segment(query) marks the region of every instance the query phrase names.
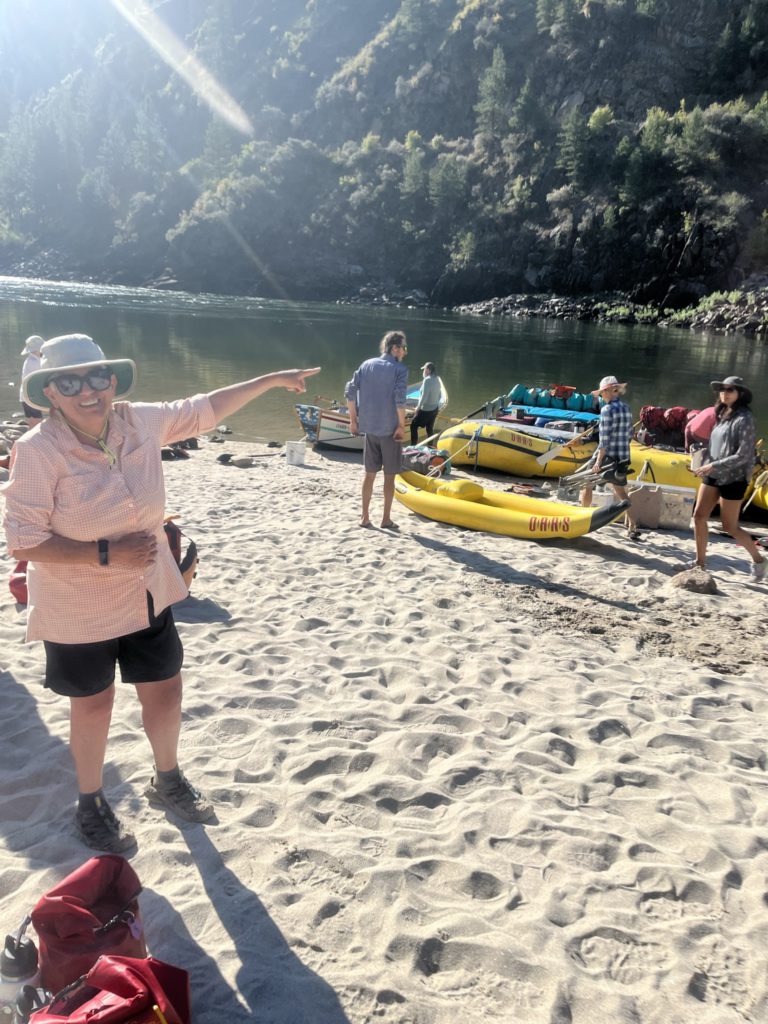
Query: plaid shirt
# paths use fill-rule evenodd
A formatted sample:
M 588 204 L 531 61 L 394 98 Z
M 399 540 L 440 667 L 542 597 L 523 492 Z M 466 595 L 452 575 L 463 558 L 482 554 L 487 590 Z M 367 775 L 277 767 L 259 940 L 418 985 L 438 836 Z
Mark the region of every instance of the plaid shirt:
M 606 450 L 606 459 L 613 461 L 628 461 L 630 457 L 630 441 L 632 430 L 632 417 L 630 407 L 619 399 L 615 398 L 603 406 L 600 414 L 599 433 L 599 448 Z
M 157 560 L 142 570 L 115 565 L 99 566 L 94 552 L 94 565 L 31 561 L 28 567 L 28 604 L 27 640 L 45 640 L 67 644 L 94 642 L 115 638 L 148 627 L 147 590 L 152 594 L 156 614 L 188 592 L 164 535 L 165 491 L 160 446 L 212 428 L 216 421 L 207 395 L 170 403 L 115 403 L 110 414 L 108 444 L 118 458 L 112 469 L 104 452 L 81 444 L 67 424 L 54 414 L 14 444 L 9 482 L 2 487 L 5 499 L 4 525 L 9 550 L 31 549 L 55 534 L 79 541 L 115 540 L 131 532 L 153 532 L 157 539 Z

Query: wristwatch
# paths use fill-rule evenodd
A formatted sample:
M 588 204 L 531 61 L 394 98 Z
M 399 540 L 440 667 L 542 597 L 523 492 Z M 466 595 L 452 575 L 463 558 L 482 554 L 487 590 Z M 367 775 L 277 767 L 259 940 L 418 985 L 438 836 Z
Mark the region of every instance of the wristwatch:
M 105 539 L 100 539 L 97 541 L 99 562 L 100 566 L 105 566 L 109 564 L 109 542 Z

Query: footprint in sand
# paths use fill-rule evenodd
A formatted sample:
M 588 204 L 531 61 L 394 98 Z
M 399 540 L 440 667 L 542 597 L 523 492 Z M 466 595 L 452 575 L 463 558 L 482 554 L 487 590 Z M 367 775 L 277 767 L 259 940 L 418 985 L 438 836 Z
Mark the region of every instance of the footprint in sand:
M 322 775 L 337 775 L 349 772 L 365 772 L 370 768 L 375 759 L 375 755 L 366 753 L 351 758 L 345 755 L 338 755 L 325 759 L 316 760 L 306 767 L 293 775 L 293 780 L 302 783 L 309 782 Z
M 569 766 L 575 765 L 577 758 L 577 749 L 573 744 L 559 737 L 556 737 L 549 740 L 546 747 L 546 752 L 556 757 Z
M 579 966 L 593 976 L 609 979 L 622 984 L 631 985 L 641 981 L 648 981 L 650 974 L 666 972 L 672 966 L 673 952 L 655 943 L 641 942 L 630 934 L 613 928 L 603 927 L 572 942 L 569 947 L 569 953 Z
M 730 1008 L 746 1021 L 754 1021 L 758 1019 L 754 1014 L 756 1000 L 764 998 L 764 986 L 753 987 L 748 980 L 747 966 L 750 958 L 746 953 L 730 945 L 726 949 L 719 941 L 710 949 L 701 953 L 696 963 L 696 969 L 690 981 L 688 992 L 703 1003 Z
M 626 738 L 631 737 L 631 733 L 629 729 L 624 723 L 617 719 L 604 719 L 588 730 L 588 736 L 595 744 L 602 744 L 611 739 L 618 737 Z
M 673 893 L 650 893 L 643 896 L 639 905 L 640 910 L 648 919 L 663 922 L 687 919 L 705 919 L 712 920 L 723 915 L 714 909 L 707 900 L 686 900 L 682 895 L 678 896 Z

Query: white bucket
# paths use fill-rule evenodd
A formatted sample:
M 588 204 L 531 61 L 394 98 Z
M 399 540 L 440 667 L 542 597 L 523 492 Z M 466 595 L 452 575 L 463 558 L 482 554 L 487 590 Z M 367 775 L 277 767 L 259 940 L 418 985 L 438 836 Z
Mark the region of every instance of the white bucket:
M 286 465 L 303 465 L 305 456 L 305 441 L 287 441 L 285 448 Z

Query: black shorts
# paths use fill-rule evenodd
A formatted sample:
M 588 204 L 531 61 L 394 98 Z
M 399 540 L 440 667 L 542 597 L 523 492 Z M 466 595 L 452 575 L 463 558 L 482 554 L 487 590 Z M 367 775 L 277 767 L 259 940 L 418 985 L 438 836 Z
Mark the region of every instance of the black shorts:
M 156 682 L 171 678 L 180 671 L 183 658 L 183 647 L 177 632 L 170 606 L 155 617 L 151 597 L 148 593 L 150 624 L 146 628 L 118 638 L 98 642 L 67 644 L 44 641 L 46 656 L 45 686 L 60 695 L 72 697 L 91 696 L 108 689 L 115 681 L 115 665 L 119 664 L 123 682 L 134 684 Z
M 703 483 L 718 490 L 721 498 L 726 500 L 741 501 L 746 493 L 748 486 L 748 481 L 743 479 L 724 484 L 719 484 L 715 477 L 707 476 L 703 478 Z

